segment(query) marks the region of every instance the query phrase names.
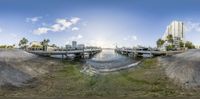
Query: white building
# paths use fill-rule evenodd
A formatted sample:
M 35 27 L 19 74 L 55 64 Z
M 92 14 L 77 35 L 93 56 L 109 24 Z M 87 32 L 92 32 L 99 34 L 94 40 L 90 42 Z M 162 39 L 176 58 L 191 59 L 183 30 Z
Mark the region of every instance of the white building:
M 59 48 L 55 47 L 48 46 L 47 49 L 47 51 L 54 51 L 58 49 Z
M 172 35 L 173 39 L 173 44 L 177 50 L 178 49 L 181 47 L 179 45 L 181 40 L 182 41 L 184 42 L 184 23 L 180 21 L 172 21 L 170 25 L 168 25 L 164 34 L 162 38 L 162 40 L 166 41 L 165 42 L 161 48 L 161 50 L 166 50 L 166 46 L 170 45 L 169 41 L 168 43 L 167 41 L 167 37 L 168 35 Z
M 173 37 L 174 38 L 180 38 L 180 40 L 184 40 L 184 23 L 180 21 L 172 21 L 170 25 L 168 25 L 166 30 L 162 38 L 163 40 L 167 40 L 167 36 L 171 34 Z
M 29 47 L 38 46 L 42 46 L 41 43 L 37 41 L 34 41 L 30 43 Z

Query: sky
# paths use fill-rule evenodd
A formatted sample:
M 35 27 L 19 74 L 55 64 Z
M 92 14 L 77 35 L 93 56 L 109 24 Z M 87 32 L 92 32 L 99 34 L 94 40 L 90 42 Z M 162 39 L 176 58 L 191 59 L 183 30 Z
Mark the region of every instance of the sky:
M 138 45 L 155 47 L 157 39 L 161 38 L 165 31 L 167 25 L 168 25 L 174 20 L 183 21 L 186 28 L 185 31 L 185 39 L 192 42 L 196 45 L 200 45 L 200 12 L 199 0 L 0 0 L 0 45 L 5 44 L 14 44 L 18 45 L 19 40 L 23 38 L 23 37 L 28 38 L 29 42 L 36 41 L 41 41 L 44 39 L 50 39 L 50 44 L 55 44 L 59 46 L 64 46 L 67 44 L 71 44 L 71 41 L 76 41 L 80 44 L 84 44 L 88 46 L 113 47 L 117 46 L 122 47 L 122 46 L 129 47 L 137 46 Z

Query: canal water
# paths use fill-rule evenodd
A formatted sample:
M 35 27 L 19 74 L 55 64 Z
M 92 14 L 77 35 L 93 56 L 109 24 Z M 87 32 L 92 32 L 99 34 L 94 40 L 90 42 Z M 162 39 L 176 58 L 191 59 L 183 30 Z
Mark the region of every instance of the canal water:
M 138 64 L 139 62 L 139 60 L 136 60 L 136 59 L 121 55 L 115 52 L 115 51 L 111 49 L 107 49 L 105 50 L 101 50 L 103 51 L 99 53 L 94 56 L 93 58 L 86 60 L 86 66 L 90 66 L 89 67 L 94 69 L 95 70 L 104 72 L 108 71 L 112 71 L 128 68 L 132 67 Z

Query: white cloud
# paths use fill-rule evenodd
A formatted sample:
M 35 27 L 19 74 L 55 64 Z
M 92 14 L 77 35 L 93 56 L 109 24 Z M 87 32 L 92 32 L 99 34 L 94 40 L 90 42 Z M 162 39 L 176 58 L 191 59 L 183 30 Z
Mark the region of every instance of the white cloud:
M 79 20 L 80 22 L 80 18 L 76 17 L 73 17 L 70 21 L 73 23 L 71 24 L 76 24 Z
M 195 22 L 193 21 L 189 21 L 191 20 L 187 21 L 184 22 L 185 26 L 185 33 L 186 31 L 184 38 L 185 36 L 185 40 L 191 41 L 192 43 L 196 45 L 196 44 L 200 44 L 199 36 L 200 30 L 200 22 L 196 21 Z
M 72 18 L 70 21 L 66 19 L 58 19 L 54 22 L 56 23 L 54 24 L 49 27 L 40 27 L 37 29 L 33 31 L 33 33 L 39 35 L 47 33 L 50 31 L 51 32 L 56 32 L 63 31 L 69 28 L 73 25 L 76 25 L 80 19 L 81 18 L 74 17 L 76 18 Z M 76 28 L 75 30 L 77 30 Z
M 78 27 L 74 27 L 73 26 L 72 31 L 78 31 L 80 29 Z
M 137 36 L 133 35 L 131 37 L 132 40 L 137 40 Z
M 42 27 L 43 28 L 38 28 L 38 29 L 33 31 L 34 34 L 38 35 L 45 34 L 52 29 L 48 28 Z
M 79 34 L 77 37 L 79 39 L 83 38 L 83 36 Z
M 40 20 L 41 19 L 43 18 L 40 16 L 38 17 L 36 17 L 26 18 L 26 22 L 30 22 L 34 23 Z
M 51 30 L 54 32 L 60 31 L 62 28 L 63 27 L 59 24 L 55 24 L 51 26 Z
M 56 23 L 61 25 L 62 27 L 61 26 L 60 30 L 65 30 L 65 29 L 70 27 L 72 24 L 72 22 L 65 19 L 58 19 L 57 18 Z
M 133 35 L 125 37 L 122 39 L 125 41 L 136 41 L 137 40 L 137 36 Z
M 196 22 L 188 21 L 189 22 L 185 22 L 185 28 L 186 32 L 197 31 L 195 32 L 200 32 L 200 23 Z
M 68 41 L 67 40 L 65 44 L 67 44 L 67 45 L 71 43 Z
M 69 38 L 70 41 L 82 39 L 84 37 L 80 34 L 76 35 L 78 36 L 73 36 Z

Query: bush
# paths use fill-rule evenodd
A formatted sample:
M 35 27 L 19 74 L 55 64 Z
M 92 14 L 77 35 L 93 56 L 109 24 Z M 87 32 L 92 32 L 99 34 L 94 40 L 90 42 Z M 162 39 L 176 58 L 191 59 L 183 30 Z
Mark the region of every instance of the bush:
M 14 46 L 8 45 L 0 45 L 0 48 L 14 48 Z
M 175 46 L 173 45 L 169 45 L 167 46 L 166 47 L 167 51 L 172 50 L 174 50 Z
M 0 45 L 0 48 L 7 48 L 7 46 L 5 45 Z
M 187 47 L 189 49 L 194 49 L 196 47 L 191 43 L 193 42 L 188 41 L 185 43 L 185 47 Z

